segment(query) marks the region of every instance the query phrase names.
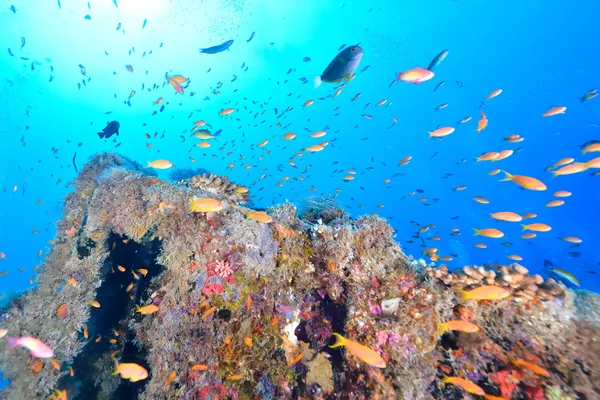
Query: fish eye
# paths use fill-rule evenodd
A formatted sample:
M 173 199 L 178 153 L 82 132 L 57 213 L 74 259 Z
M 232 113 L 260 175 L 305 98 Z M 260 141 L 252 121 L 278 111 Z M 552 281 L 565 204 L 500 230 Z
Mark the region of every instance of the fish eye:
M 351 51 L 354 52 L 356 51 L 356 48 L 353 47 L 352 49 L 351 47 Z

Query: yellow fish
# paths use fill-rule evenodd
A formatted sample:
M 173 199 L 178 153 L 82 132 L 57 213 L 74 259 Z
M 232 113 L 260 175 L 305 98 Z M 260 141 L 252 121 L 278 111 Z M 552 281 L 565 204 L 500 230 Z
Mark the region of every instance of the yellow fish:
M 137 364 L 133 363 L 123 363 L 119 364 L 117 360 L 113 358 L 115 365 L 115 370 L 113 374 L 114 375 L 120 374 L 123 379 L 127 379 L 131 382 L 135 382 L 146 379 L 148 376 L 148 371 L 143 367 Z
M 221 202 L 215 199 L 209 198 L 202 198 L 198 199 L 194 197 L 192 200 L 192 204 L 190 210 L 192 212 L 217 212 L 223 210 L 223 206 Z
M 351 353 L 365 363 L 378 368 L 385 368 L 386 364 L 383 358 L 376 352 L 368 347 L 343 337 L 339 334 L 334 332 L 333 335 L 336 339 L 335 343 L 328 347 L 333 348 L 344 346 Z

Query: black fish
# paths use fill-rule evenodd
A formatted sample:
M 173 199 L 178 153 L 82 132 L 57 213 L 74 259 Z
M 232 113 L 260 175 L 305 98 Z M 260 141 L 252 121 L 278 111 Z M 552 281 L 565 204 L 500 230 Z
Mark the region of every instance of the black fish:
M 118 121 L 112 121 L 107 124 L 107 125 L 102 131 L 97 133 L 100 138 L 109 138 L 113 135 L 115 134 L 119 135 L 119 131 L 120 125 Z

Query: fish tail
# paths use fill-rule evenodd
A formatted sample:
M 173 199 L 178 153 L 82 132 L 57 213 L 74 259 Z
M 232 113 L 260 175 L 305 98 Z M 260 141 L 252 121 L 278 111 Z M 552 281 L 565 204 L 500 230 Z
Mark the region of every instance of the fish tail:
M 501 182 L 504 181 L 508 181 L 512 180 L 512 175 L 506 171 L 502 170 L 502 172 L 506 175 L 505 178 L 500 180 Z
M 522 224 L 521 223 L 522 229 L 522 231 L 526 231 L 528 229 L 528 225 Z
M 145 166 L 145 168 L 149 168 L 152 167 L 151 162 L 147 161 L 147 166 Z
M 8 349 L 12 349 L 18 346 L 18 338 L 11 337 L 7 337 L 8 345 Z
M 115 366 L 115 370 L 112 374 L 112 375 L 116 375 L 120 372 L 118 372 L 119 368 L 119 364 L 116 358 L 114 357 L 112 357 L 113 362 L 114 360 Z
M 443 377 L 441 381 L 444 383 L 448 383 L 450 382 L 450 378 L 448 376 L 444 375 L 443 376 Z
M 331 348 L 334 348 L 342 346 L 344 346 L 346 342 L 346 339 L 339 334 L 334 332 L 331 334 L 336 338 L 336 342 L 332 345 L 328 346 Z
M 438 334 L 441 335 L 447 330 L 447 325 L 444 323 L 438 323 Z
M 463 290 L 459 290 L 459 295 L 461 300 L 464 301 L 471 299 L 471 297 L 469 293 Z
M 322 81 L 322 80 L 321 76 L 316 76 L 314 79 L 314 87 L 315 89 L 319 87 L 321 85 Z
M 473 228 L 475 233 L 474 232 L 474 236 L 477 236 L 481 234 L 480 232 L 477 228 Z

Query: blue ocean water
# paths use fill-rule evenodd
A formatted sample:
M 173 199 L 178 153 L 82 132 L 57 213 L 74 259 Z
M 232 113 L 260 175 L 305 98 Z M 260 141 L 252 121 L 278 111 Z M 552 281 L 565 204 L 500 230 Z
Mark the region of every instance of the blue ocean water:
M 0 136 L 0 249 L 7 257 L 0 260 L 0 289 L 5 298 L 35 285 L 34 265 L 41 265 L 62 212 L 62 202 L 75 175 L 73 156 L 79 169 L 95 153 L 112 150 L 141 162 L 167 158 L 179 168 L 202 167 L 249 187 L 255 207 L 265 207 L 288 200 L 301 206 L 306 197 L 339 194 L 336 200 L 354 216 L 376 212 L 390 221 L 405 252 L 420 257 L 424 247 L 438 247 L 440 256 L 455 255 L 447 264 L 452 268 L 485 263 L 511 263 L 507 256 L 519 254 L 528 270 L 549 275 L 544 259 L 577 276 L 583 288 L 600 291 L 599 263 L 599 176 L 590 176 L 595 170 L 554 178 L 545 168 L 566 157 L 588 162 L 595 154 L 581 155 L 580 144 L 600 137 L 600 97 L 582 103 L 579 98 L 600 83 L 596 15 L 600 15 L 600 4 L 592 1 L 518 1 L 432 0 L 415 2 L 315 0 L 293 1 L 250 0 L 208 1 L 130 0 L 63 1 L 1 0 L 0 5 Z M 355 78 L 333 99 L 336 84 L 325 83 L 315 90 L 312 84 L 342 47 L 359 43 L 365 52 Z M 496 223 L 488 214 L 500 211 L 539 214 L 532 222 L 548 223 L 553 229 L 524 241 L 519 223 Z M 435 70 L 434 79 L 417 85 L 395 81 L 397 73 L 419 66 L 424 67 L 443 49 L 450 52 Z M 487 176 L 495 168 L 540 179 L 549 187 L 545 192 L 523 190 L 512 182 L 499 182 L 503 174 Z M 199 141 L 189 137 L 193 122 L 202 119 L 223 133 L 207 150 L 193 146 Z M 473 119 L 439 142 L 426 134 L 440 126 L 453 126 L 467 115 Z M 510 157 L 498 162 L 475 162 L 473 158 L 485 152 L 522 148 Z M 164 78 L 166 73 L 190 79 L 183 95 L 177 94 Z M 111 120 L 120 121 L 120 135 L 103 141 L 96 134 Z M 498 228 L 505 233 L 504 239 L 473 238 L 473 228 Z M 562 207 L 545 208 L 559 189 L 573 192 Z M 230 49 L 217 54 L 200 54 L 198 49 L 216 45 L 233 39 Z M 326 140 L 330 143 L 322 152 L 293 157 L 304 148 Z M 540 115 L 554 106 L 567 106 L 566 114 L 544 118 Z M 481 134 L 475 131 L 481 110 L 488 116 L 488 126 Z M 502 139 L 517 132 L 526 140 L 511 144 Z M 503 89 L 502 94 L 482 104 L 482 100 L 494 89 Z M 559 239 L 570 235 L 584 240 L 577 246 Z M 236 112 L 221 118 L 217 112 L 231 106 Z M 353 181 L 343 182 L 349 168 L 357 171 Z M 311 132 L 327 130 L 322 139 L 310 139 Z M 436 225 L 414 239 L 419 226 Z M 296 140 L 283 141 L 285 132 L 296 132 Z M 488 205 L 471 200 L 477 195 L 490 200 Z M 397 166 L 404 156 L 413 156 L 406 166 Z M 474 248 L 475 243 L 486 243 L 487 249 Z M 451 236 L 451 228 L 459 228 L 460 235 Z M 172 171 L 158 171 L 165 180 Z M 261 149 L 256 145 L 266 139 L 270 142 Z M 305 101 L 314 99 L 314 104 L 303 109 Z M 464 191 L 453 191 L 458 185 L 467 185 Z M 287 163 L 293 158 L 297 170 Z M 448 107 L 434 111 L 443 102 Z M 433 92 L 439 82 L 447 83 Z

